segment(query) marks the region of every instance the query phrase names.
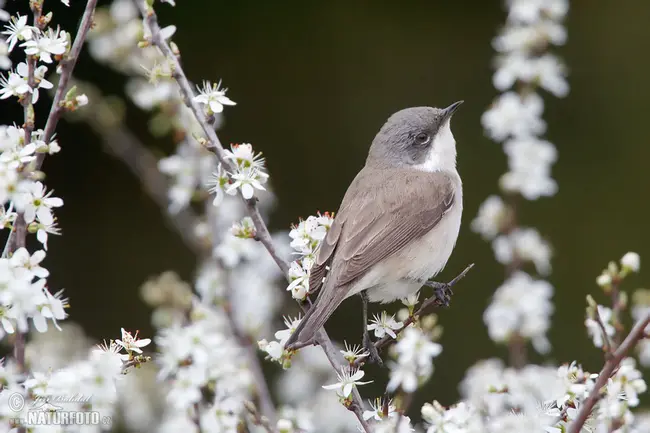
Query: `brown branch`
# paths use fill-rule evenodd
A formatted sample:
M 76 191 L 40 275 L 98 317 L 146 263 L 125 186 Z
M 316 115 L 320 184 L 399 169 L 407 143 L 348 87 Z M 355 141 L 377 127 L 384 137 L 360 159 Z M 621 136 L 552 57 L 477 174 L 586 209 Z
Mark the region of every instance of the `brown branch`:
M 207 137 L 208 147 L 217 157 L 224 168 L 230 172 L 234 171 L 231 163 L 226 158 L 226 154 L 214 129 L 210 124 L 201 108 L 194 100 L 194 92 L 184 72 L 179 60 L 162 36 L 160 27 L 155 12 L 142 1 L 134 0 L 134 3 L 144 18 L 151 32 L 151 41 L 162 53 L 172 66 L 172 75 L 178 84 L 185 103 L 191 110 Z M 265 247 L 285 276 L 288 280 L 289 264 L 280 257 L 273 244 L 271 236 L 260 213 L 255 200 L 244 200 L 249 215 L 254 223 L 256 231 L 256 237 Z M 323 328 L 318 333 L 317 342 L 322 347 L 330 362 L 335 368 L 341 365 L 335 348 Z M 362 415 L 363 409 L 363 402 L 356 388 L 353 392 L 353 411 L 364 430 L 368 433 L 372 431 Z
M 60 63 L 62 70 L 53 101 L 44 131 L 43 140 L 48 144 L 52 137 L 64 111 L 62 103 L 64 101 L 70 79 L 89 30 L 92 24 L 93 17 L 97 2 L 97 0 L 88 0 L 78 31 L 71 49 L 65 58 Z M 39 170 L 43 162 L 45 154 L 41 154 L 38 159 L 35 170 Z
M 427 314 L 430 309 L 441 306 L 443 305 L 443 301 L 439 299 L 434 295 L 424 300 L 419 308 L 403 322 L 403 326 L 399 329 L 394 331 L 397 336 L 424 314 Z M 465 268 L 462 272 L 446 284 L 448 287 L 452 287 L 460 281 L 474 266 L 473 262 Z M 395 340 L 391 335 L 387 335 L 373 344 L 379 350 Z M 356 360 L 352 365 L 356 367 L 362 366 L 366 361 L 362 358 Z
M 224 168 L 229 172 L 234 172 L 234 167 L 227 158 L 222 145 L 216 133 L 199 104 L 194 101 L 194 92 L 184 72 L 180 61 L 162 35 L 155 12 L 142 1 L 134 0 L 135 4 L 144 18 L 151 32 L 151 41 L 171 64 L 172 76 L 179 86 L 184 102 L 193 113 L 197 121 L 200 125 L 208 140 L 208 149 L 214 153 Z M 284 275 L 288 274 L 289 266 L 278 254 L 273 244 L 271 236 L 258 209 L 256 200 L 246 200 L 242 197 L 248 212 L 255 225 L 256 237 L 266 248 Z
M 587 398 L 583 403 L 574 421 L 569 427 L 567 433 L 579 433 L 592 411 L 594 407 L 601 397 L 601 390 L 607 383 L 608 379 L 612 376 L 622 360 L 626 357 L 627 353 L 634 348 L 638 341 L 645 337 L 645 329 L 650 323 L 650 313 L 647 313 L 642 319 L 638 321 L 625 339 L 613 354 L 605 363 L 592 390 Z

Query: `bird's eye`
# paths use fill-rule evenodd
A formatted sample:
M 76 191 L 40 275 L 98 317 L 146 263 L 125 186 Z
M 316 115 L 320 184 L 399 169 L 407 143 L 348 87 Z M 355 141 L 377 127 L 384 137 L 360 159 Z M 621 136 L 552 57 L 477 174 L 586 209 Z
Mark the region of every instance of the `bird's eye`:
M 415 137 L 415 143 L 418 145 L 424 145 L 430 142 L 430 138 L 429 134 L 422 132 L 418 133 Z

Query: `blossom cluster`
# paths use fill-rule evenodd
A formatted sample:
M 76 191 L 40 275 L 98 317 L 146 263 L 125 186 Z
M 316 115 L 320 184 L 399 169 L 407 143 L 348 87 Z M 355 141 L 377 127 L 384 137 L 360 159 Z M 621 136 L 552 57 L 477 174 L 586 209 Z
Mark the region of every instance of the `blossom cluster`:
M 327 213 L 310 216 L 292 228 L 289 234 L 291 240 L 290 245 L 294 252 L 299 258 L 291 263 L 289 272 L 289 276 L 291 281 L 287 289 L 295 300 L 304 301 L 310 293 L 309 280 L 309 275 L 316 258 L 316 252 L 320 244 L 326 235 L 333 222 L 333 215 Z
M 88 425 L 86 431 L 100 431 L 111 427 L 112 423 L 108 422 L 114 413 L 120 381 L 128 369 L 147 361 L 147 357 L 143 356 L 141 348 L 150 344 L 150 339 L 140 339 L 123 329 L 121 338 L 97 346 L 82 358 L 55 370 L 50 367 L 49 371 L 32 371 L 24 379 L 18 370 L 14 360 L 0 362 L 0 376 L 4 379 L 3 388 L 0 392 L 0 422 L 10 425 L 20 418 L 28 424 L 30 419 L 27 415 L 30 411 L 55 412 L 59 411 L 74 412 L 94 411 L 99 413 L 104 421 L 103 425 Z M 23 424 L 22 426 L 42 431 L 53 426 Z M 73 425 L 60 425 L 61 431 L 77 431 Z
M 515 276 L 513 272 L 531 263 L 539 275 L 547 276 L 551 270 L 552 248 L 535 228 L 519 226 L 513 202 L 517 194 L 528 200 L 555 195 L 558 186 L 551 176 L 551 167 L 557 158 L 557 151 L 553 144 L 541 138 L 547 128 L 542 116 L 545 102 L 537 92 L 541 88 L 558 97 L 566 96 L 569 88 L 565 78 L 566 69 L 560 59 L 548 50 L 550 46 L 563 44 L 567 37 L 562 22 L 568 11 L 568 0 L 549 0 L 530 2 L 523 0 L 507 1 L 508 15 L 505 25 L 492 42 L 497 53 L 493 81 L 495 88 L 502 92 L 483 115 L 481 120 L 487 135 L 496 142 L 503 143 L 503 149 L 508 158 L 508 171 L 500 178 L 500 186 L 507 199 L 494 195 L 489 196 L 480 207 L 477 215 L 470 227 L 487 241 L 491 241 L 496 260 L 507 267 L 509 278 L 497 292 L 492 304 L 484 316 L 490 335 L 494 341 L 508 344 L 515 339 L 532 340 L 534 348 L 544 353 L 551 349 L 545 336 L 553 309 L 549 300 L 553 290 L 549 284 L 541 281 L 534 283 L 545 290 L 535 292 L 544 306 L 541 312 L 520 321 L 515 318 L 527 312 L 513 299 L 533 296 L 528 291 L 533 277 L 519 273 Z

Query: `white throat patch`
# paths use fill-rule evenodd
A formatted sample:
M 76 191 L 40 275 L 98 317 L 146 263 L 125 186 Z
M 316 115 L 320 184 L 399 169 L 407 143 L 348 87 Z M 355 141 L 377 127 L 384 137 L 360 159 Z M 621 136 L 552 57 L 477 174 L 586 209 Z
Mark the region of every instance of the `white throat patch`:
M 423 163 L 412 166 L 417 169 L 429 172 L 434 172 L 444 170 L 453 170 L 456 166 L 456 142 L 450 127 L 450 120 L 440 128 L 434 138 L 426 160 Z

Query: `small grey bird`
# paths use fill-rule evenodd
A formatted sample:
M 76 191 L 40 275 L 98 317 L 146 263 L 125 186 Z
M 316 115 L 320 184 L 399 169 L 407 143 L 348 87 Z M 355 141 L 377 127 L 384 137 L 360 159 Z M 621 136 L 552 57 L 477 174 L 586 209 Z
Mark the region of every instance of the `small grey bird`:
M 381 362 L 370 340 L 367 328 L 367 301 L 385 303 L 406 297 L 416 292 L 445 267 L 455 245 L 459 232 L 462 210 L 462 183 L 456 168 L 456 143 L 450 128 L 451 117 L 463 101 L 459 101 L 446 108 L 418 107 L 404 109 L 392 115 L 383 126 L 372 143 L 365 165 L 348 188 L 331 227 L 319 248 L 309 279 L 310 292 L 320 290 L 315 303 L 286 343 L 287 349 L 308 344 L 343 300 L 359 293 L 363 299 L 364 345 L 374 361 Z M 444 291 L 435 293 L 440 297 L 448 296 Z

